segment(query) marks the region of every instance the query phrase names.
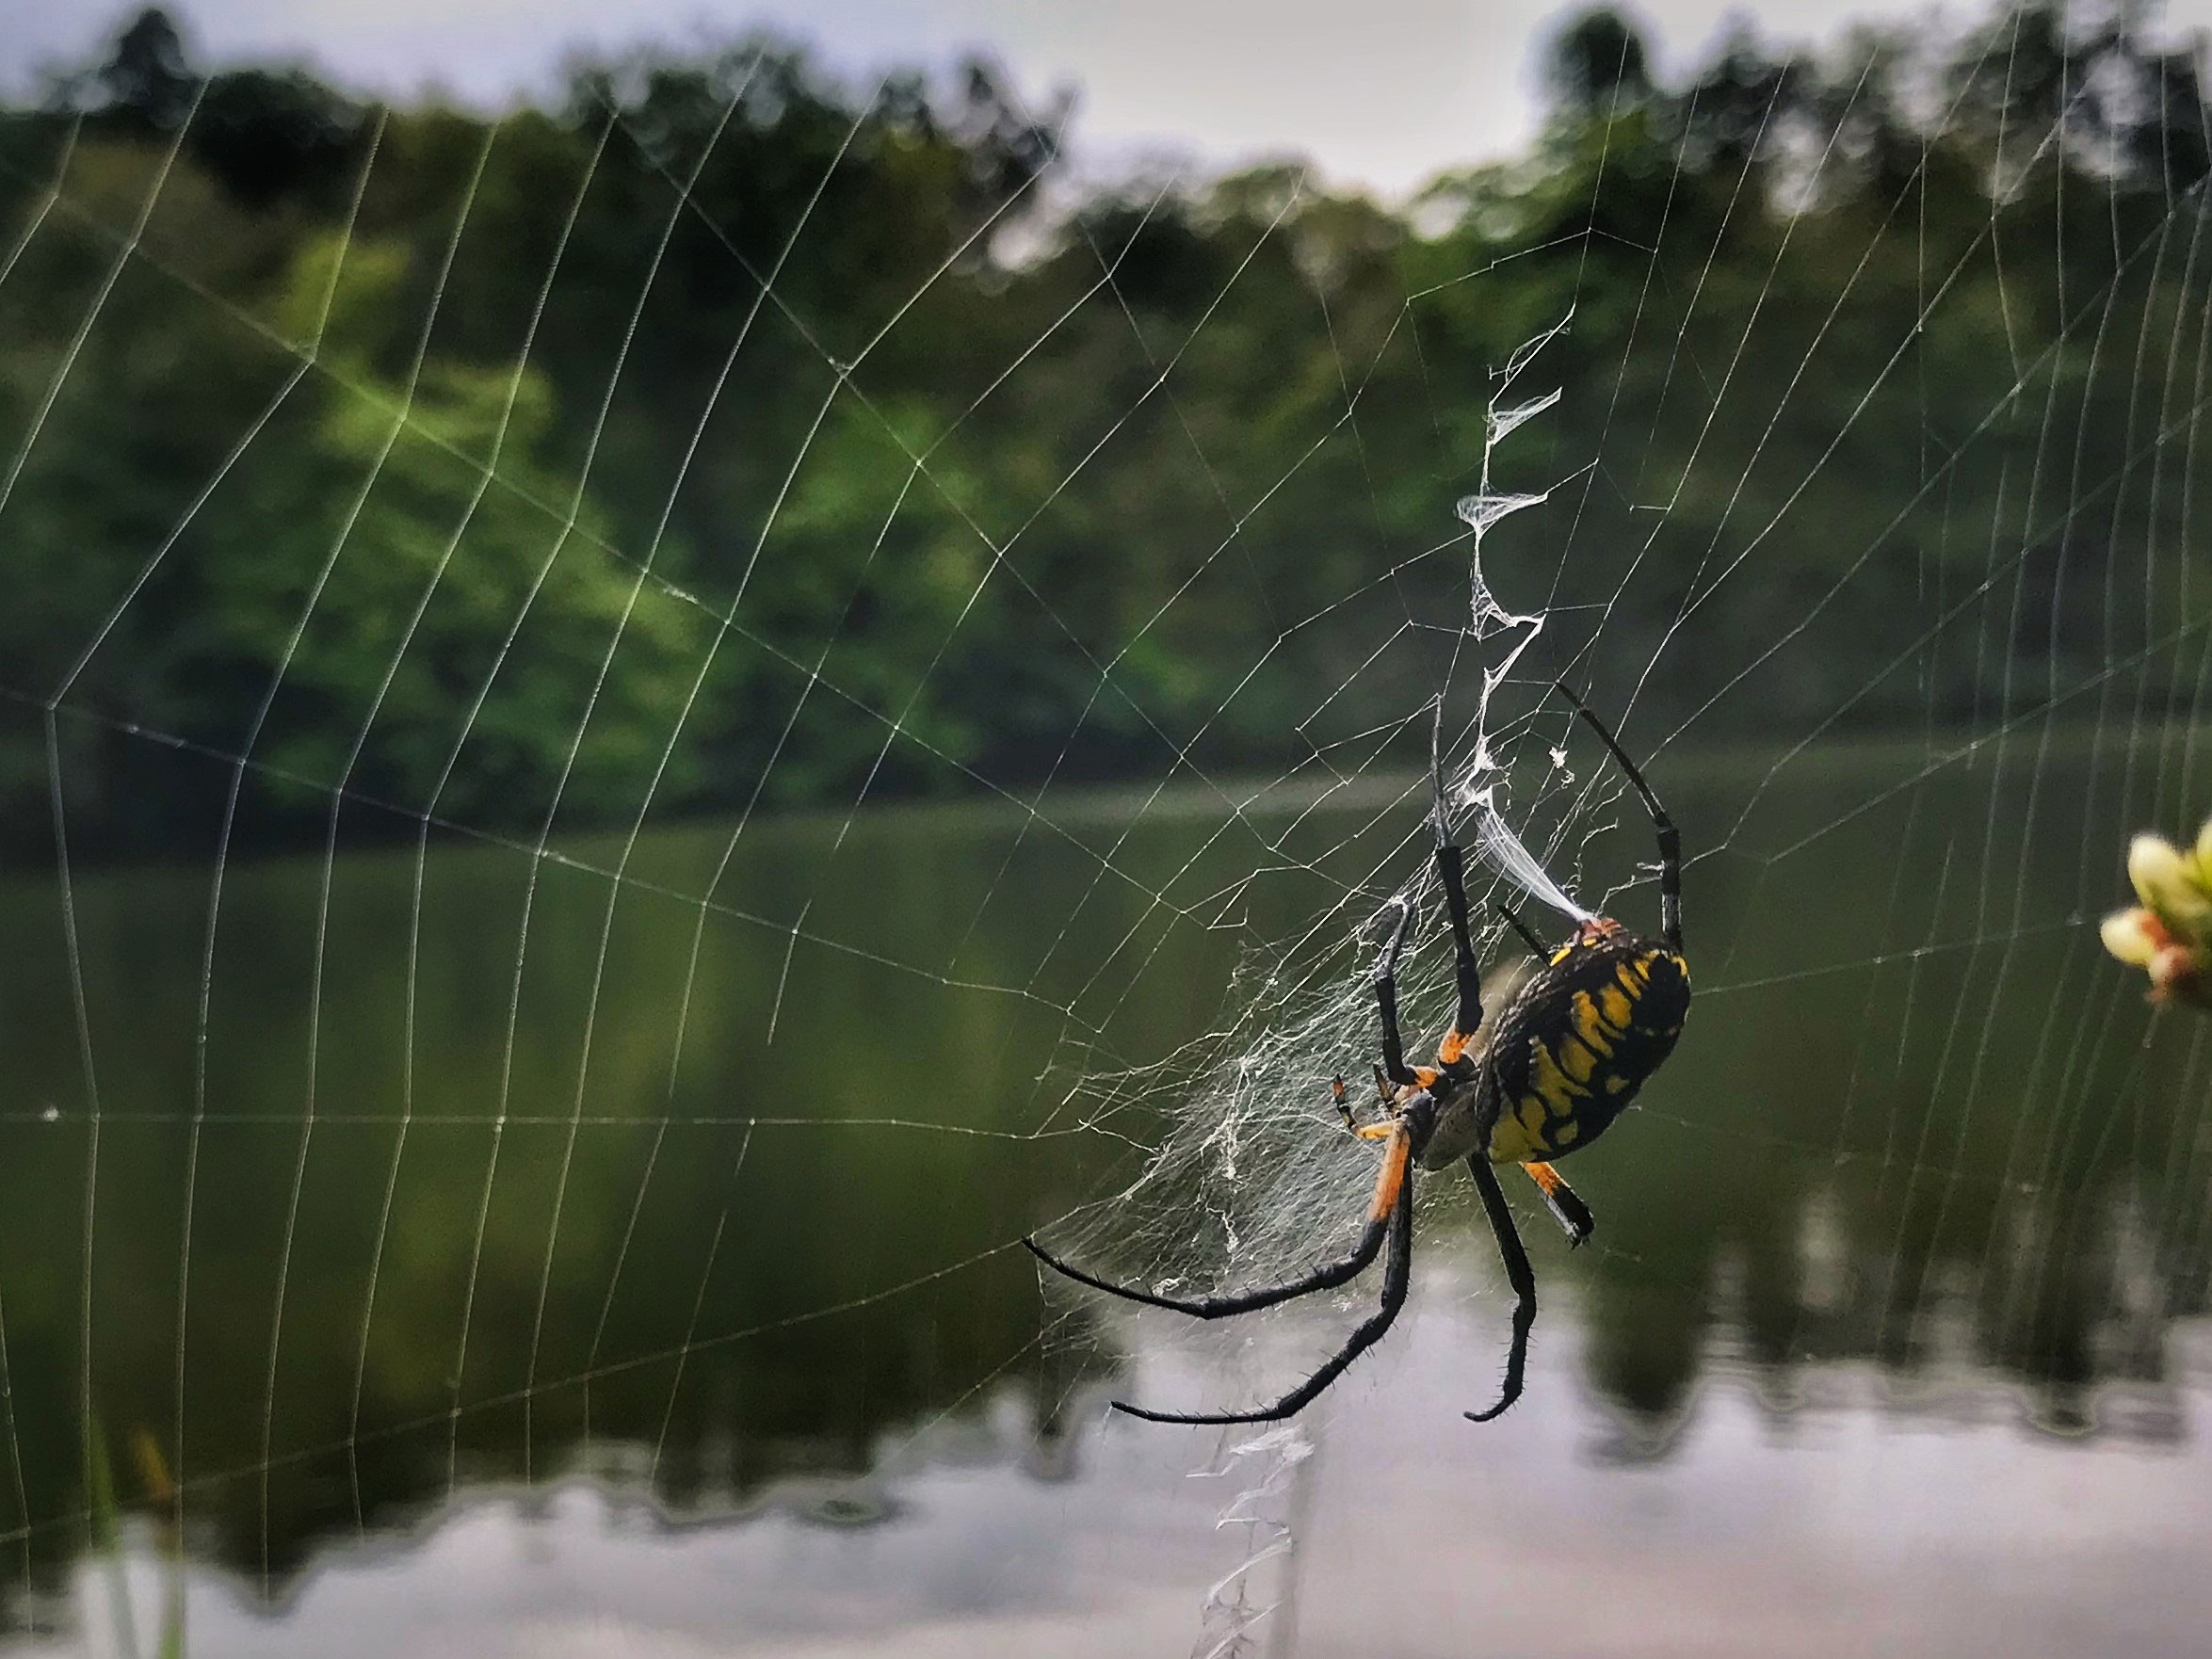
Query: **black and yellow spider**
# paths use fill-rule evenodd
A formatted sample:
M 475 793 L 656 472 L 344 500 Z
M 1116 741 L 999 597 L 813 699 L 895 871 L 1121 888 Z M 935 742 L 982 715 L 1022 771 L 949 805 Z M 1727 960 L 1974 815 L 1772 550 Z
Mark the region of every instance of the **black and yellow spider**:
M 1675 1046 L 1691 995 L 1680 927 L 1680 834 L 1611 733 L 1570 688 L 1558 685 L 1618 762 L 1651 816 L 1659 849 L 1660 940 L 1639 937 L 1611 917 L 1590 916 L 1567 942 L 1548 953 L 1510 911 L 1505 914 L 1542 963 L 1486 1031 L 1460 846 L 1451 840 L 1440 787 L 1433 808 L 1434 864 L 1444 891 L 1455 954 L 1457 1014 L 1431 1068 L 1408 1065 L 1398 1023 L 1395 979 L 1413 911 L 1405 902 L 1374 972 L 1383 1060 L 1375 1072 L 1386 1121 L 1356 1126 L 1341 1077 L 1334 1083 L 1337 1107 L 1356 1135 L 1384 1142 L 1382 1166 L 1362 1235 L 1350 1254 L 1275 1288 L 1183 1300 L 1101 1280 L 1060 1260 L 1030 1238 L 1024 1242 L 1047 1265 L 1080 1283 L 1134 1301 L 1210 1320 L 1251 1312 L 1350 1281 L 1389 1244 L 1380 1306 L 1310 1378 L 1271 1405 L 1239 1412 L 1158 1412 L 1116 1400 L 1114 1409 L 1154 1422 L 1212 1425 L 1281 1420 L 1303 1409 L 1385 1333 L 1404 1305 L 1410 1279 L 1413 1172 L 1466 1159 L 1517 1297 L 1502 1398 L 1487 1411 L 1464 1413 L 1477 1423 L 1497 1417 L 1519 1397 L 1536 1308 L 1534 1276 L 1493 1166 L 1521 1164 L 1574 1245 L 1595 1227 L 1590 1209 L 1554 1169 L 1551 1162 L 1589 1145 L 1614 1120 Z

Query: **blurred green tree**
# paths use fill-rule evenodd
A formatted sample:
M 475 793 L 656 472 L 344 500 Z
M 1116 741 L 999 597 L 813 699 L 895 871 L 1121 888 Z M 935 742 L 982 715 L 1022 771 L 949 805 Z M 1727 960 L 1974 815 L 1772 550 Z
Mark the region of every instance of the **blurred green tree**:
M 1546 52 L 1547 120 L 1524 155 L 1443 174 L 1401 212 L 1323 187 L 1295 162 L 1178 185 L 1058 183 L 1067 98 L 1034 106 L 987 65 L 849 89 L 798 47 L 769 38 L 581 60 L 555 103 L 492 119 L 435 103 L 377 110 L 296 68 L 196 69 L 171 15 L 149 9 L 38 105 L 0 112 L 0 446 L 14 456 L 0 526 L 26 608 L 0 619 L 0 676 L 28 709 L 65 692 L 64 806 L 88 846 L 156 846 L 206 804 L 207 772 L 149 757 L 137 727 L 298 774 L 250 835 L 301 832 L 335 783 L 486 827 L 619 822 L 640 807 L 696 812 L 1183 769 L 1277 771 L 1386 723 L 1416 698 L 1466 601 L 1446 510 L 1480 465 L 1490 375 L 1522 342 L 1572 317 L 1538 372 L 1566 398 L 1499 458 L 1504 488 L 1570 487 L 1574 509 L 1514 521 L 1521 585 L 1603 610 L 1607 664 L 1669 663 L 1639 698 L 1715 733 L 1796 719 L 1872 730 L 1926 715 L 1927 690 L 1897 672 L 1897 609 L 1984 591 L 1977 646 L 1919 662 L 1944 712 L 2065 700 L 2140 656 L 2146 708 L 2179 702 L 2194 682 L 2158 628 L 2207 585 L 2174 491 L 2142 482 L 2195 464 L 2193 366 L 2204 327 L 2186 243 L 2209 159 L 2198 59 L 2133 22 L 2034 6 L 1995 15 L 1955 43 L 1928 29 L 1858 29 L 1823 57 L 1777 56 L 1743 27 L 1668 86 L 1637 25 L 1608 8 L 1571 16 Z M 0 752 L 0 830 L 20 846 L 48 833 L 47 760 L 37 733 Z M 1817 631 L 1789 668 L 1746 666 L 1736 641 Z

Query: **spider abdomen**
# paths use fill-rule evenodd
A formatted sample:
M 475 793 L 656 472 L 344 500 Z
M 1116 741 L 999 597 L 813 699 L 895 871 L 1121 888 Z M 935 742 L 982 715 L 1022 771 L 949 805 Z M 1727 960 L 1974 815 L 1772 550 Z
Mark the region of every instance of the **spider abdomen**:
M 1480 1149 L 1494 1165 L 1555 1161 L 1589 1144 L 1608 1127 L 1673 1049 L 1687 1012 L 1691 990 L 1682 956 L 1655 942 L 1618 932 L 1594 940 L 1578 939 L 1559 950 L 1501 1012 L 1477 1055 L 1476 1075 L 1447 1097 L 1424 1162 L 1439 1165 Z

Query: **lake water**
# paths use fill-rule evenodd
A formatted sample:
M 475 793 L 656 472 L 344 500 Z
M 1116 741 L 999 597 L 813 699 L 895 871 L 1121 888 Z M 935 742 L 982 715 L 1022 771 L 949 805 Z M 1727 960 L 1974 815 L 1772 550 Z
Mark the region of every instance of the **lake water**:
M 1068 794 L 1037 823 L 1005 808 L 916 808 L 820 821 L 711 825 L 526 851 L 446 836 L 225 867 L 212 943 L 207 848 L 163 868 L 75 874 L 73 972 L 59 882 L 32 869 L 0 890 L 8 1066 L 0 1079 L 0 1597 L 16 1652 L 197 1652 L 211 1654 L 1172 1654 L 1236 1623 L 1267 1654 L 2191 1653 L 2212 1625 L 2207 1259 L 2212 1139 L 2203 1025 L 2150 1012 L 2093 936 L 2134 828 L 2185 829 L 2193 745 L 2032 731 L 1956 753 L 1945 743 L 1662 759 L 1652 768 L 1689 842 L 1688 926 L 1699 996 L 1684 1043 L 1634 1113 L 1570 1170 L 1601 1215 L 1598 1240 L 1572 1255 L 1538 1210 L 1522 1212 L 1543 1297 L 1526 1398 L 1486 1427 L 1510 1305 L 1462 1179 L 1426 1187 L 1411 1313 L 1281 1441 L 1107 1419 L 1108 1393 L 1171 1405 L 1270 1398 L 1330 1348 L 1371 1290 L 1220 1334 L 1041 1285 L 1019 1235 L 1119 1188 L 1172 1101 L 1156 1092 L 1107 1119 L 1069 1104 L 1088 1072 L 1173 1055 L 1219 1023 L 1238 968 L 1418 832 L 1419 789 L 1373 781 L 1327 800 Z M 1649 853 L 1633 822 L 1579 846 L 1583 879 L 1603 893 Z M 1358 1021 L 1333 1064 L 1360 1076 L 1374 1038 Z

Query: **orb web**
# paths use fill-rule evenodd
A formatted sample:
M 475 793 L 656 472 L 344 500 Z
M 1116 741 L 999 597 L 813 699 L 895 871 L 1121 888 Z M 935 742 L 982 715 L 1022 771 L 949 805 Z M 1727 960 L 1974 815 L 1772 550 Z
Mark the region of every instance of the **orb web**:
M 650 56 L 578 77 L 575 108 L 484 120 L 354 107 L 297 220 L 256 217 L 219 176 L 214 81 L 148 131 L 67 109 L 8 135 L 0 519 L 23 594 L 5 663 L 9 1007 L 25 1036 L 0 1107 L 16 1197 L 0 1248 L 0 1366 L 19 1622 L 49 1619 L 57 1572 L 122 1491 L 276 1596 L 314 1542 L 432 1507 L 478 1481 L 611 1473 L 676 1510 L 726 1507 L 804 1467 L 805 1377 L 839 1378 L 865 1462 L 1015 1396 L 1048 1438 L 1089 1425 L 1107 1391 L 1212 1408 L 1271 1398 L 1330 1348 L 1369 1289 L 1201 1331 L 1038 1282 L 1017 1243 L 1033 1229 L 1094 1267 L 1185 1293 L 1285 1276 L 1348 1241 L 1374 1175 L 1329 1098 L 1372 1064 L 1378 918 L 1409 905 L 1408 1040 L 1442 1032 L 1449 976 L 1429 835 L 1432 742 L 1477 885 L 1494 1007 L 1519 949 L 1491 902 L 1650 915 L 1649 826 L 1549 681 L 1584 686 L 1683 825 L 1696 1013 L 1683 1051 L 1589 1165 L 1599 1238 L 1539 1268 L 1605 1330 L 1646 1302 L 1673 1308 L 1766 1383 L 1819 1392 L 1855 1361 L 2008 1377 L 2030 1424 L 2156 1435 L 2186 1378 L 2167 1335 L 2204 1299 L 2204 1053 L 2195 1030 L 2151 1018 L 2094 940 L 2129 832 L 2202 814 L 2207 607 L 2196 542 L 2208 280 L 2196 59 L 2120 25 L 2028 12 L 1759 68 L 1748 49 L 1665 96 L 1621 84 L 1556 118 L 1524 166 L 1467 169 L 1394 216 L 1289 168 L 1100 186 L 1066 169 L 1061 121 L 987 76 L 952 90 L 843 85 L 767 44 L 678 72 Z M 1309 1429 L 1220 1437 L 1250 1548 L 1212 1593 L 1201 1646 L 1226 1651 L 1258 1625 Z M 1483 1333 L 1505 1316 L 1457 1183 L 1424 1181 L 1420 1248 L 1461 1263 Z M 1651 1379 L 1598 1346 L 1590 1386 L 1657 1444 L 1687 1412 L 1695 1365 Z M 1762 1303 L 1729 1253 L 1753 1229 L 1790 1241 L 1795 1288 Z M 1320 1420 L 1387 1399 L 1387 1345 L 1315 1408 Z M 932 167 L 959 171 L 943 222 L 900 217 Z M 1468 1406 L 1484 1404 L 1497 1344 L 1470 1354 Z M 1710 1180 L 1728 1158 L 1757 1165 L 1755 1199 Z

